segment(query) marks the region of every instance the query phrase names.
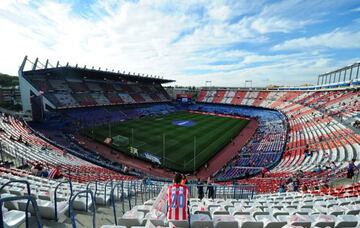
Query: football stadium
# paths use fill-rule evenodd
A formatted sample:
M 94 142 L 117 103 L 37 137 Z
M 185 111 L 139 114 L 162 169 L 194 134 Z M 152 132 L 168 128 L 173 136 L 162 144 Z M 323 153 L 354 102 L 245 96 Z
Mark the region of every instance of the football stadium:
M 360 228 L 360 15 L 359 1 L 226 1 L 177 3 L 169 1 L 96 1 L 5 1 L 0 4 L 0 24 L 9 34 L 0 38 L 0 48 L 7 56 L 0 57 L 0 71 L 10 75 L 0 74 L 0 228 L 35 227 L 149 228 L 154 227 L 230 228 L 316 228 Z M 115 70 L 119 64 L 126 70 Z

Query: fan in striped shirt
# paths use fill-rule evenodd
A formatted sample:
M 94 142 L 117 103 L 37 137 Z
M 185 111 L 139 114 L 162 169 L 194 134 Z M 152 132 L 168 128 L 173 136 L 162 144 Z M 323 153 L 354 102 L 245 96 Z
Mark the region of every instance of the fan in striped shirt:
M 181 184 L 182 178 L 181 174 L 177 173 L 175 176 L 173 181 L 174 183 L 168 187 L 167 192 L 167 197 L 168 207 L 167 216 L 168 220 L 188 220 L 188 216 L 189 194 L 189 190 L 186 186 Z

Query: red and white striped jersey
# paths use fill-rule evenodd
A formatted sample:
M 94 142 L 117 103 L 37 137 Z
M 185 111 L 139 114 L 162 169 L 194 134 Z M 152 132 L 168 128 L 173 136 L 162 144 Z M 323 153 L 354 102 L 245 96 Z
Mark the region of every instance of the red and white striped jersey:
M 60 170 L 58 168 L 55 168 L 51 169 L 51 170 L 48 175 L 49 180 L 50 179 L 54 179 L 58 177 L 60 173 Z
M 174 184 L 170 186 L 169 186 L 167 190 L 167 194 L 168 208 L 167 216 L 169 220 L 187 220 L 188 216 L 187 205 L 188 207 L 189 192 L 188 188 L 186 186 L 178 184 Z

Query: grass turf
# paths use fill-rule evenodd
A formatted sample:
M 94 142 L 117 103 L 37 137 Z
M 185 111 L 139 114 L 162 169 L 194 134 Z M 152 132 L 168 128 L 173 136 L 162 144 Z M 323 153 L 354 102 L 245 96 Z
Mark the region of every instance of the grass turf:
M 231 141 L 231 139 L 239 134 L 249 121 L 247 120 L 215 116 L 185 112 L 175 112 L 162 117 L 150 117 L 111 124 L 111 128 L 107 125 L 100 126 L 90 129 L 85 130 L 85 134 L 89 137 L 97 141 L 102 142 L 108 137 L 111 129 L 111 137 L 115 137 L 119 135 L 122 137 L 127 137 L 130 145 L 115 146 L 111 146 L 123 152 L 130 153 L 129 146 L 137 147 L 140 156 L 143 151 L 149 152 L 161 159 L 162 164 L 164 167 L 183 172 L 190 172 L 194 170 L 194 138 L 196 137 L 195 169 L 197 169 L 205 163 Z M 177 126 L 172 123 L 177 120 L 189 120 L 195 122 L 195 125 L 187 127 L 183 126 Z M 165 134 L 165 163 L 163 160 L 164 136 Z

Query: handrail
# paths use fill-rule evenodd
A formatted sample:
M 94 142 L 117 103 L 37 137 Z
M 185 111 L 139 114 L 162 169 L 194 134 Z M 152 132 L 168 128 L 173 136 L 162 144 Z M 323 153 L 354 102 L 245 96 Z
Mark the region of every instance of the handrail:
M 55 215 L 55 219 L 56 223 L 58 221 L 57 206 L 57 191 L 58 189 L 62 184 L 69 183 L 70 189 L 69 205 L 70 207 L 70 201 L 73 194 L 72 184 L 71 180 L 65 180 L 58 183 L 59 184 L 55 187 L 54 194 L 54 199 Z M 69 212 L 69 217 L 70 215 L 70 210 Z
M 73 228 L 77 228 L 76 227 L 75 215 L 73 209 L 73 204 L 77 196 L 81 194 L 86 193 L 86 195 L 87 197 L 89 193 L 92 200 L 93 204 L 92 210 L 93 208 L 93 219 L 92 224 L 93 222 L 93 228 L 96 228 L 96 205 L 94 201 L 94 196 L 92 191 L 90 190 L 84 190 L 79 192 L 74 195 L 70 202 L 70 209 L 69 207 L 70 214 L 72 225 Z
M 111 198 L 111 202 L 113 209 L 114 220 L 114 224 L 117 225 L 117 217 L 116 213 L 115 200 L 114 192 L 115 188 L 118 188 L 119 186 L 123 187 L 123 182 L 116 182 L 112 187 L 110 195 Z M 124 210 L 124 208 L 122 209 Z M 124 213 L 124 211 L 122 212 Z M 122 196 L 123 198 L 123 195 Z
M 96 204 L 96 200 L 97 186 L 97 181 L 89 181 L 86 186 L 86 191 L 89 191 L 89 187 L 91 183 L 92 185 L 94 182 L 95 186 L 95 190 L 93 200 L 92 202 L 95 204 Z M 86 206 L 85 208 L 87 213 L 88 209 L 88 194 L 86 194 Z
M 144 203 L 144 189 L 142 181 L 140 185 L 141 199 L 143 205 Z
M 104 192 L 105 200 L 104 199 L 105 203 L 105 206 L 107 206 L 107 185 L 110 184 L 111 186 L 110 185 L 111 189 L 113 185 L 113 181 L 111 180 L 107 181 L 105 184 L 105 188 Z M 95 197 L 96 199 L 96 194 Z M 111 199 L 111 196 L 110 197 Z
M 127 187 L 128 196 L 127 194 L 128 197 L 129 207 L 130 211 L 132 209 L 131 198 L 131 189 L 132 181 L 128 181 L 127 184 L 128 182 Z
M 0 187 L 0 192 L 7 186 L 12 183 L 22 183 L 26 185 L 27 187 L 27 192 L 30 197 L 31 193 L 31 190 L 29 182 L 24 180 L 11 180 L 7 182 Z
M 125 213 L 125 209 L 124 200 L 125 202 L 124 195 L 124 180 L 122 180 L 121 183 L 121 191 L 122 205 L 122 209 L 123 215 Z
M 24 196 L 14 196 L 2 198 L 0 198 L 0 228 L 4 228 L 3 214 L 2 209 L 4 201 L 5 202 L 19 200 L 27 200 L 27 204 L 25 212 L 26 226 L 26 228 L 29 228 L 28 215 L 29 214 L 28 209 L 29 209 L 28 206 L 31 201 L 34 210 L 37 221 L 38 228 L 42 228 L 41 218 L 40 218 L 38 210 L 38 206 L 34 197 L 30 195 L 26 195 Z
M 137 184 L 135 181 L 133 185 L 134 191 L 134 195 L 135 205 L 137 205 Z
M 11 180 L 1 186 L 0 188 L 0 192 L 7 186 L 12 183 L 21 183 L 26 185 L 27 189 L 28 196 L 31 196 L 31 190 L 29 182 L 24 180 Z M 28 215 L 26 212 L 26 228 L 28 228 Z M 28 211 L 28 209 L 30 201 L 28 199 L 26 206 L 26 211 Z M 2 209 L 2 207 L 0 207 L 0 212 Z M 0 197 L 1 199 L 1 194 Z M 2 216 L 1 217 L 2 219 Z

